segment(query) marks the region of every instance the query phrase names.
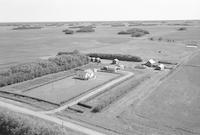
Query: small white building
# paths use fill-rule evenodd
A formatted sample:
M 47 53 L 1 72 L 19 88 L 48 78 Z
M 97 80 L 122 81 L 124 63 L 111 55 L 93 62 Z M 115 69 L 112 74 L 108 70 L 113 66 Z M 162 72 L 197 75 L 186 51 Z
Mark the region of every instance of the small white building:
M 110 66 L 105 66 L 103 69 L 109 72 L 118 72 L 116 71 L 120 68 L 114 65 L 108 65 Z
M 91 62 L 95 62 L 95 57 L 91 57 Z
M 98 56 L 95 60 L 95 62 L 100 63 L 101 61 L 101 60 Z
M 152 59 L 151 59 L 144 64 L 149 67 L 153 67 L 156 63 L 156 61 Z
M 119 60 L 118 59 L 114 59 L 112 62 L 112 64 L 119 64 Z
M 157 65 L 155 69 L 158 70 L 164 70 L 165 67 L 164 64 L 160 64 L 158 65 Z
M 93 70 L 89 69 L 85 70 L 78 70 L 76 73 L 76 77 L 83 80 L 88 80 L 95 77 L 95 74 Z

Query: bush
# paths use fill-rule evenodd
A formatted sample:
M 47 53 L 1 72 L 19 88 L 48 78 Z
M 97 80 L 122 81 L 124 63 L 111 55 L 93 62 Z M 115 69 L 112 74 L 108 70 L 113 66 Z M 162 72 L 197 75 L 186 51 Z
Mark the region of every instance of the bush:
M 136 32 L 140 32 L 146 34 L 151 34 L 146 30 L 145 30 L 137 28 L 131 28 L 133 29 L 128 29 L 127 32 L 129 32 L 131 34 Z
M 40 60 L 35 62 L 31 62 L 22 64 L 19 64 L 15 66 L 12 66 L 5 71 L 1 72 L 0 75 L 0 87 L 1 87 L 17 83 L 43 76 L 44 75 L 58 72 L 67 70 L 80 66 L 84 65 L 88 63 L 89 63 L 89 59 L 87 56 L 79 54 L 77 51 L 73 51 L 75 52 L 65 55 L 59 55 L 53 58 L 51 58 L 47 60 Z
M 122 34 L 120 35 L 125 34 L 131 34 L 129 32 L 125 31 L 122 31 L 118 32 L 119 35 Z
M 145 35 L 145 33 L 141 32 L 135 32 L 131 34 L 131 37 L 140 37 Z
M 76 31 L 77 32 L 94 32 L 96 31 L 92 28 L 94 27 L 87 26 L 85 27 L 83 27 Z
M 66 128 L 62 128 L 62 127 L 56 124 L 51 123 L 44 120 L 26 115 L 12 112 L 6 109 L 0 109 L 0 134 L 3 135 L 61 135 L 66 134 L 64 135 L 70 134 L 74 134 L 76 133 L 71 130 Z
M 75 50 L 71 52 L 58 52 L 57 55 L 62 55 L 75 54 L 79 54 L 81 53 L 77 50 Z
M 43 27 L 37 26 L 33 26 L 25 25 L 21 25 L 23 26 L 18 26 L 18 27 L 11 29 L 14 30 L 22 30 L 35 29 L 41 29 Z
M 188 29 L 186 27 L 182 27 L 177 29 L 179 31 L 183 31 Z
M 101 111 L 105 106 L 100 104 L 100 105 L 95 106 L 92 110 L 93 113 L 96 113 Z
M 142 62 L 142 59 L 140 57 L 136 56 L 129 55 L 119 54 L 110 54 L 96 53 L 91 53 L 87 54 L 87 56 L 92 57 L 98 57 L 102 59 L 107 59 L 111 60 L 116 59 L 124 61 L 131 61 L 138 62 Z
M 143 36 L 147 34 L 149 34 L 149 32 L 145 30 L 137 28 L 131 28 L 133 29 L 129 29 L 125 31 L 121 31 L 117 33 L 120 34 L 131 34 L 132 37 L 139 37 Z
M 73 34 L 75 32 L 72 30 L 66 29 L 62 31 L 66 34 Z

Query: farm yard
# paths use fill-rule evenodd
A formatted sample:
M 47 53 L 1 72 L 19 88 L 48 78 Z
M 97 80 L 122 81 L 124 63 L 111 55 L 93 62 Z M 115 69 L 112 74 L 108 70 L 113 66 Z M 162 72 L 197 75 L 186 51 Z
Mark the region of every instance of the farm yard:
M 80 80 L 75 78 L 75 76 L 71 76 L 55 82 L 53 82 L 37 88 L 23 92 L 24 95 L 30 96 L 41 99 L 58 104 L 60 104 L 66 102 L 75 97 L 80 95 L 101 85 L 112 80 L 119 76 L 118 74 L 111 74 L 102 72 L 98 72 L 97 75 L 98 76 L 96 79 L 92 79 L 87 81 Z
M 43 23 L 34 23 L 25 29 L 13 30 L 15 28 L 22 26 L 21 24 L 9 24 L 0 25 L 0 76 L 2 80 L 26 74 L 29 79 L 10 82 L 0 88 L 0 106 L 4 104 L 1 101 L 9 103 L 18 107 L 22 107 L 30 110 L 23 112 L 35 111 L 37 115 L 43 119 L 47 117 L 58 118 L 65 122 L 69 121 L 85 128 L 89 128 L 104 134 L 109 134 L 117 135 L 121 134 L 128 135 L 136 134 L 159 135 L 195 135 L 200 134 L 199 100 L 200 58 L 199 52 L 200 42 L 200 27 L 198 21 L 187 22 L 183 21 L 167 21 L 164 23 L 160 21 L 140 22 L 109 22 Z M 141 37 L 135 36 L 131 36 L 131 31 L 144 32 Z M 163 67 L 158 68 L 161 64 Z M 117 34 L 120 32 L 124 34 Z

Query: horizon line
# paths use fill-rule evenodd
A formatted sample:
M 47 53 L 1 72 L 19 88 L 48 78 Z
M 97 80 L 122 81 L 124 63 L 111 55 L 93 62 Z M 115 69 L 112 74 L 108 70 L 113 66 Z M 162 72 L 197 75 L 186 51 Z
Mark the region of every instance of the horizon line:
M 146 20 L 144 20 L 140 19 L 142 20 L 104 20 L 106 21 L 100 20 L 95 20 L 97 21 L 93 20 L 86 20 L 82 21 L 84 20 L 80 21 L 82 20 L 78 21 L 79 20 L 71 21 L 10 21 L 0 22 L 1 23 L 65 23 L 80 22 L 127 22 L 131 21 L 129 22 L 140 21 L 138 22 L 143 21 L 147 21 L 145 22 L 152 21 L 158 22 L 161 21 L 200 21 L 200 19 L 154 19 L 150 20 L 152 19 Z

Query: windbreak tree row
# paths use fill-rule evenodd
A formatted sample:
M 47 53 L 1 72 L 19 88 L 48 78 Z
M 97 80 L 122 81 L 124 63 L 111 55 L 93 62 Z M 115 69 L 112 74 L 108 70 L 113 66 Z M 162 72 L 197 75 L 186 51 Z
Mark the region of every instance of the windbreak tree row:
M 55 73 L 62 71 L 64 71 L 81 66 L 89 63 L 89 59 L 87 56 L 80 54 L 68 54 L 66 55 L 59 55 L 55 57 L 51 58 L 50 58 L 47 60 L 39 60 L 37 61 L 20 64 L 13 66 L 9 67 L 7 70 L 0 72 L 0 87 L 2 87 L 13 84 L 21 82 L 43 76 L 48 74 Z

